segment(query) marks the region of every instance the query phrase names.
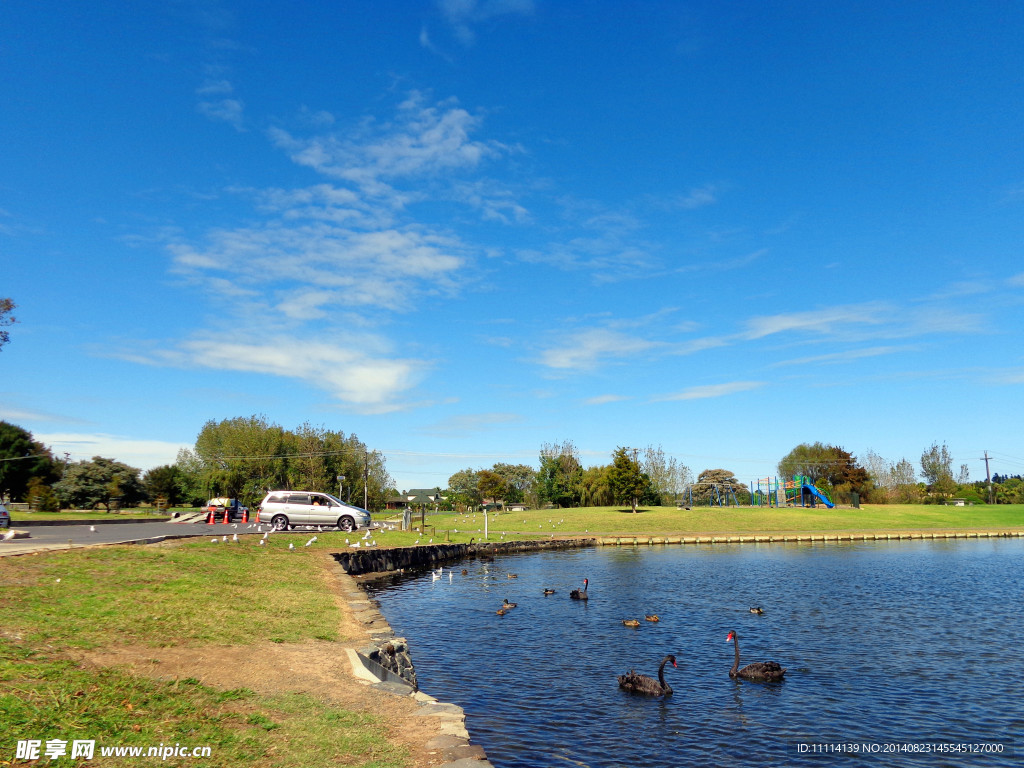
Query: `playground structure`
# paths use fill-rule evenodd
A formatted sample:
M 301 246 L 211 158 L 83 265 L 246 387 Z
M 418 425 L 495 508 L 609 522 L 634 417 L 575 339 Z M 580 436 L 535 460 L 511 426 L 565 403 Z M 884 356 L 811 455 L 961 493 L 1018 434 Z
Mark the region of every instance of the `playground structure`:
M 800 475 L 795 475 L 790 479 L 781 482 L 776 478 L 766 478 L 758 479 L 756 489 L 751 482 L 751 506 L 816 506 L 819 501 L 829 508 L 834 508 L 834 503 L 825 492 L 813 485 L 811 477 Z
M 694 506 L 694 489 L 698 488 L 698 502 L 700 506 L 740 506 L 733 487 L 727 484 L 709 483 L 691 483 L 683 490 L 687 500 L 685 506 L 689 508 Z

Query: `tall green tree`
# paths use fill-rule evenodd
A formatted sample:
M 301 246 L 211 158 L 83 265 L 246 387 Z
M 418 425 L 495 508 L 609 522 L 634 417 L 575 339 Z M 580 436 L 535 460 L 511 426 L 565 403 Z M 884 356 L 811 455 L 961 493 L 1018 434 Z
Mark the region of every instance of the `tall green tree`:
M 494 504 L 505 498 L 506 484 L 502 476 L 492 470 L 482 469 L 478 474 L 478 481 L 477 486 L 480 497 L 484 500 L 490 499 Z
M 45 485 L 59 478 L 59 467 L 55 462 L 49 449 L 34 439 L 31 433 L 21 427 L 5 421 L 0 421 L 0 497 L 18 501 L 25 499 L 30 481 L 34 478 Z
M 581 483 L 583 471 L 575 446 L 571 441 L 567 440 L 562 443 L 544 444 L 540 452 L 540 467 L 537 474 L 537 495 L 540 500 L 550 502 L 561 507 L 570 507 L 578 505 L 581 494 Z
M 145 494 L 149 501 L 154 503 L 159 499 L 164 499 L 168 506 L 178 506 L 182 500 L 180 480 L 181 471 L 176 465 L 164 465 L 150 469 L 143 474 L 141 481 Z
M 109 512 L 115 503 L 122 507 L 134 506 L 144 497 L 144 491 L 139 478 L 140 470 L 113 459 L 96 456 L 92 460 L 76 462 L 68 465 L 61 480 L 53 485 L 53 491 L 61 501 L 61 506 L 88 509 L 101 505 Z
M 501 477 L 505 484 L 505 500 L 510 503 L 517 503 L 527 501 L 527 496 L 533 489 L 536 479 L 536 472 L 532 467 L 522 464 L 515 465 L 504 463 L 496 463 L 493 467 L 493 471 Z
M 0 349 L 9 342 L 9 331 L 3 330 L 18 321 L 12 314 L 17 305 L 9 298 L 0 298 Z
M 952 457 L 946 444 L 933 443 L 930 447 L 923 452 L 921 458 L 921 473 L 929 487 L 929 491 L 941 497 L 946 497 L 955 492 L 956 488 L 952 467 Z
M 641 494 L 645 486 L 645 478 L 633 449 L 618 446 L 612 456 L 613 461 L 608 476 L 611 489 L 616 502 L 630 504 L 633 513 L 637 513 L 637 508 Z
M 453 504 L 471 507 L 479 505 L 482 501 L 479 486 L 480 472 L 469 468 L 454 473 L 449 479 L 448 484 L 447 495 Z
M 614 504 L 615 500 L 609 477 L 611 465 L 587 467 L 582 474 L 580 486 L 581 490 L 580 504 L 585 507 L 596 506 L 610 506 Z

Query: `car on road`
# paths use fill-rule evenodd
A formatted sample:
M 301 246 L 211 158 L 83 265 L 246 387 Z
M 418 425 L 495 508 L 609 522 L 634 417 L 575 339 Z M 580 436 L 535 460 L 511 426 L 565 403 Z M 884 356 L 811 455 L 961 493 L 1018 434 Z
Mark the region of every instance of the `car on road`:
M 0 503 L 0 529 L 9 528 L 11 524 L 10 515 L 7 509 L 4 504 Z
M 246 519 L 248 512 L 248 508 L 237 499 L 221 497 L 209 499 L 206 508 L 208 512 L 213 512 L 216 521 L 221 521 L 226 510 L 228 511 L 229 517 L 229 521 L 240 521 Z
M 362 527 L 368 527 L 371 522 L 371 514 L 366 510 L 346 503 L 327 493 L 308 491 L 281 490 L 268 493 L 259 506 L 257 517 L 261 523 L 268 523 L 276 530 L 283 531 L 293 527 L 306 525 L 335 527 L 344 531 L 352 531 Z

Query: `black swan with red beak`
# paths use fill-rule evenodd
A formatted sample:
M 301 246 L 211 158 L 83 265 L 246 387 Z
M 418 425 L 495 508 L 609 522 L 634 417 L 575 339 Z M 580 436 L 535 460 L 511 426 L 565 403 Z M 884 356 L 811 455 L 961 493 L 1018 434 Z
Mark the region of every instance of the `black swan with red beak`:
M 782 667 L 775 661 L 764 662 L 755 662 L 747 665 L 739 670 L 740 652 L 736 631 L 728 631 L 727 642 L 734 642 L 735 659 L 733 667 L 729 671 L 730 678 L 737 678 L 761 682 L 772 682 L 781 681 L 787 669 Z
M 665 682 L 664 669 L 667 663 L 671 662 L 673 667 L 677 669 L 676 658 L 670 654 L 661 661 L 658 671 L 658 680 L 654 680 L 650 676 L 639 674 L 632 670 L 627 674 L 618 676 L 619 687 L 634 693 L 656 696 L 671 695 L 674 690 Z
M 588 584 L 588 579 L 585 578 L 583 582 L 583 590 L 575 589 L 571 590 L 569 595 L 571 599 L 582 600 L 588 600 L 587 590 Z

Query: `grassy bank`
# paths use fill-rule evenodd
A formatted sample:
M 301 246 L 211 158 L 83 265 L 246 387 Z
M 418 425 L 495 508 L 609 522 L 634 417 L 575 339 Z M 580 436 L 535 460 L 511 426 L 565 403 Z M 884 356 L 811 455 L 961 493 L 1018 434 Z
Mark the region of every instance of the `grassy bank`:
M 131 646 L 169 647 L 252 646 L 254 653 L 264 644 L 339 639 L 338 608 L 325 586 L 321 555 L 312 550 L 290 551 L 285 546 L 257 547 L 252 537 L 246 544 L 214 546 L 209 539 L 159 547 L 115 546 L 0 559 L 0 609 L 4 618 L 0 638 L 0 765 L 14 760 L 18 739 L 97 739 L 97 746 L 154 746 L 160 744 L 211 747 L 209 758 L 187 758 L 188 766 L 304 766 L 334 763 L 371 768 L 399 768 L 408 764 L 406 751 L 388 742 L 374 716 L 333 706 L 303 694 L 260 695 L 248 689 L 216 690 L 191 679 L 164 681 L 135 676 L 116 668 L 98 668 L 72 660 L 77 650 Z M 103 757 L 103 765 L 138 765 L 138 758 Z M 61 765 L 83 764 L 64 757 Z
M 671 507 L 642 508 L 636 515 L 629 508 L 603 507 L 506 512 L 487 515 L 489 540 L 509 540 L 556 536 L 605 535 L 783 534 L 795 534 L 831 532 L 977 530 L 999 531 L 1024 526 L 1024 505 L 1001 505 L 962 507 L 927 505 L 869 505 L 861 508 L 739 507 L 696 507 L 688 510 Z M 479 542 L 483 537 L 484 518 L 482 514 L 468 515 L 440 513 L 426 516 L 427 534 L 392 532 L 376 536 L 378 544 L 408 545 L 420 540 L 465 542 L 472 538 Z M 420 516 L 413 517 L 414 526 L 420 524 Z

